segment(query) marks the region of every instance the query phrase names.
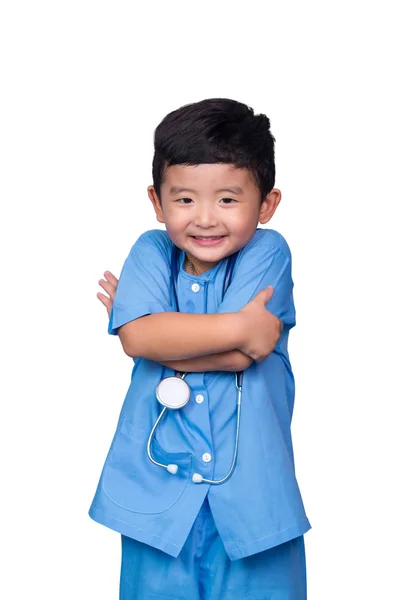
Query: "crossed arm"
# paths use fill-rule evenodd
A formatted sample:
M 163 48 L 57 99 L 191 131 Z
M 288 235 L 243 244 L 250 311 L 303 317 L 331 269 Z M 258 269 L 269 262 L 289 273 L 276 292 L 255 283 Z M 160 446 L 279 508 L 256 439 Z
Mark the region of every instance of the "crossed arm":
M 251 358 L 238 349 L 241 342 L 244 323 L 237 313 L 213 314 L 195 314 L 171 312 L 167 312 L 144 316 L 119 327 L 118 334 L 125 352 L 129 356 L 134 357 L 139 355 L 151 359 L 177 371 L 188 372 L 223 371 L 237 371 L 246 369 L 252 362 Z
M 237 348 L 240 343 L 242 323 L 235 313 L 217 314 L 196 314 L 169 312 L 143 316 L 122 326 L 117 331 L 125 353 L 132 358 L 139 355 L 155 361 L 174 370 L 184 372 L 229 371 L 245 370 L 254 360 Z M 99 285 L 107 292 L 108 296 L 98 292 L 97 297 L 105 306 L 109 316 L 114 300 L 118 279 L 107 270 L 104 274 L 105 280 L 99 280 Z M 135 341 L 140 352 L 134 347 Z
M 219 371 L 241 371 L 247 369 L 253 361 L 251 358 L 239 350 L 236 349 L 219 353 L 179 360 L 169 361 L 158 361 L 162 364 L 174 370 L 184 372 L 196 372 Z
M 175 370 L 187 372 L 226 371 L 241 371 L 247 369 L 253 360 L 262 361 L 273 351 L 282 331 L 283 325 L 281 320 L 264 308 L 274 289 L 270 286 L 260 292 L 244 307 L 237 312 L 209 314 L 197 314 L 174 312 L 170 311 L 144 315 L 126 322 L 116 329 L 125 353 L 132 358 L 139 357 L 150 359 Z M 115 290 L 110 290 L 110 299 L 98 293 L 99 299 L 105 304 L 110 315 Z
M 169 302 L 168 257 L 162 246 L 162 237 L 153 231 L 143 234 L 132 248 L 124 264 L 119 281 L 108 271 L 103 274 L 107 278 L 98 282 L 109 295 L 96 294 L 106 307 L 110 318 L 109 333 L 118 334 L 125 353 L 132 358 L 142 357 L 183 372 L 228 371 L 244 370 L 255 360 L 259 362 L 265 359 L 279 341 L 283 326 L 288 329 L 295 324 L 295 314 L 292 299 L 292 283 L 288 250 L 285 255 L 279 247 L 271 243 L 271 232 L 259 230 L 255 236 L 241 261 L 233 282 L 215 314 L 199 314 L 172 312 Z

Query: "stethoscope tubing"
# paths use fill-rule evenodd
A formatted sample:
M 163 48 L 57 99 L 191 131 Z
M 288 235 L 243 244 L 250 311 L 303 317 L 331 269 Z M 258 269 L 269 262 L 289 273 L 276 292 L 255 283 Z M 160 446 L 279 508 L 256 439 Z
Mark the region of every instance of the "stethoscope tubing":
M 238 450 L 240 423 L 241 412 L 242 390 L 243 371 L 236 372 L 237 404 L 237 411 L 236 430 L 234 454 L 230 468 L 227 474 L 223 479 L 217 480 L 213 480 L 205 478 L 199 474 L 195 473 L 192 478 L 193 482 L 197 483 L 220 484 L 225 483 L 231 476 L 236 466 Z M 167 465 L 160 463 L 153 458 L 151 451 L 151 443 L 156 429 L 168 408 L 164 406 L 155 423 L 150 433 L 147 444 L 147 454 L 151 462 L 155 465 L 164 468 L 171 474 L 176 474 L 178 470 L 178 466 L 172 463 Z M 186 373 L 181 374 L 182 379 L 185 377 Z
M 163 417 L 168 407 L 164 406 L 155 423 L 152 429 L 148 439 L 147 446 L 147 454 L 151 462 L 156 465 L 164 468 L 168 470 L 172 474 L 176 474 L 177 470 L 178 470 L 177 465 L 171 464 L 165 465 L 156 461 L 153 457 L 151 451 L 151 443 L 156 429 L 159 423 Z M 185 379 L 186 373 L 181 373 L 181 379 Z
M 242 380 L 242 376 L 243 372 L 237 372 L 236 375 L 237 401 L 237 412 L 236 431 L 235 446 L 234 453 L 230 469 L 227 475 L 223 479 L 217 480 L 212 480 L 202 477 L 201 482 L 211 484 L 221 484 L 226 482 L 231 476 L 236 466 L 237 459 L 239 438 L 240 420 L 241 412 Z

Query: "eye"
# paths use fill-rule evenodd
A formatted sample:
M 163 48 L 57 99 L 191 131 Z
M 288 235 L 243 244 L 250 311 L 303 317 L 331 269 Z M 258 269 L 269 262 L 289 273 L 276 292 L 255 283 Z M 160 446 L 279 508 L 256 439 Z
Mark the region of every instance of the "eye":
M 182 198 L 180 198 L 176 200 L 176 202 L 186 204 L 188 204 L 193 201 L 190 198 L 186 197 Z M 224 204 L 228 204 L 235 203 L 238 201 L 236 200 L 228 197 L 220 199 L 222 200 Z
M 220 200 L 224 200 L 224 201 L 226 200 L 230 202 L 228 203 L 234 202 L 238 202 L 234 199 L 230 198 L 223 198 Z

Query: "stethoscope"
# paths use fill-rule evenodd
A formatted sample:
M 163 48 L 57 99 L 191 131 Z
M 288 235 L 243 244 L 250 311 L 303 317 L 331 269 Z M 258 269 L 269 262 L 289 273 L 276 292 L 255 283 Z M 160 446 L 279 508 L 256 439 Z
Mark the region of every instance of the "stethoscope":
M 157 427 L 164 415 L 167 409 L 177 410 L 185 406 L 189 402 L 191 390 L 190 387 L 184 379 L 187 373 L 178 373 L 180 374 L 165 378 L 158 383 L 156 390 L 156 395 L 157 399 L 160 403 L 164 407 L 158 417 L 150 433 L 147 444 L 147 455 L 153 464 L 166 469 L 170 474 L 176 474 L 178 470 L 178 465 L 174 464 L 163 464 L 156 461 L 153 457 L 151 451 L 151 443 Z M 236 372 L 237 404 L 237 412 L 236 435 L 234 451 L 232 462 L 228 473 L 223 479 L 217 480 L 206 479 L 200 473 L 194 473 L 191 480 L 196 483 L 222 484 L 228 480 L 236 467 L 239 436 L 241 405 L 243 371 Z M 173 289 L 175 297 L 177 312 L 179 309 L 177 291 L 179 249 L 175 244 L 172 251 L 171 268 L 173 284 Z M 237 258 L 238 252 L 228 257 L 228 263 L 224 283 L 223 293 L 225 293 L 230 284 L 233 270 Z

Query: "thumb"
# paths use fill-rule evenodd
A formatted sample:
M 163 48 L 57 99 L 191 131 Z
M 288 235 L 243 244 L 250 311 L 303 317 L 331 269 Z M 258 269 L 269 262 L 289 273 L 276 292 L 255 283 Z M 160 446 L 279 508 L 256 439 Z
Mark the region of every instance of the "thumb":
M 272 286 L 268 286 L 268 287 L 263 289 L 259 292 L 258 293 L 255 298 L 262 301 L 265 304 L 270 300 L 274 292 L 274 290 Z

